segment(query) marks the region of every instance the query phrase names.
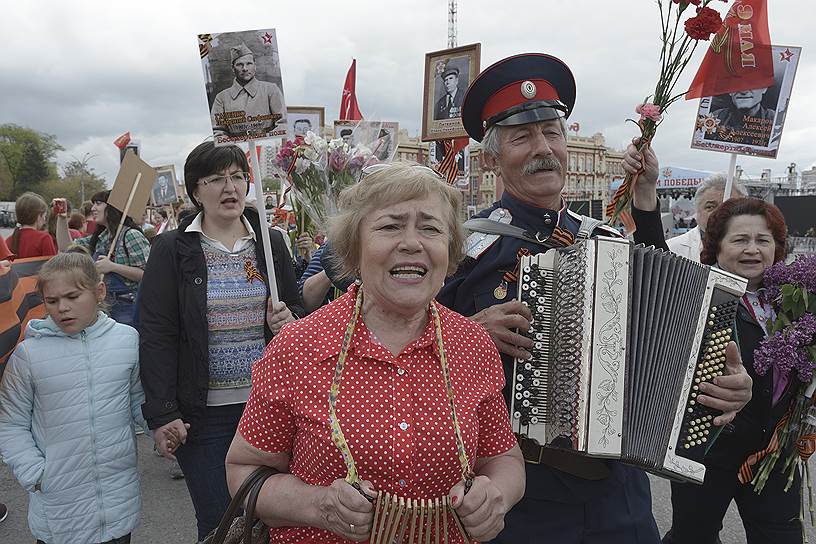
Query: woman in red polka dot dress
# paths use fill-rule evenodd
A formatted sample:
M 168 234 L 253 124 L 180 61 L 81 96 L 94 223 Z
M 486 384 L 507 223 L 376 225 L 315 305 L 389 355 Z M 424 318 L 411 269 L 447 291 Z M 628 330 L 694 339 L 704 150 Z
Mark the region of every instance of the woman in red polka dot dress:
M 447 499 L 471 540 L 490 540 L 502 530 L 504 515 L 524 494 L 524 463 L 512 432 L 501 392 L 504 381 L 499 355 L 484 328 L 433 301 L 446 275 L 455 270 L 463 247 L 458 191 L 443 183 L 433 171 L 415 164 L 399 163 L 366 168 L 361 182 L 342 193 L 340 214 L 332 220 L 330 235 L 343 274 L 361 279 L 345 295 L 307 317 L 285 326 L 253 368 L 251 395 L 227 457 L 227 479 L 232 493 L 256 467 L 266 465 L 281 471 L 265 482 L 256 511 L 270 528 L 271 543 L 368 541 L 376 508 L 369 499 L 385 492 L 409 499 Z M 446 515 L 448 542 L 464 542 L 453 515 Z M 393 541 L 409 542 L 409 532 L 394 531 Z

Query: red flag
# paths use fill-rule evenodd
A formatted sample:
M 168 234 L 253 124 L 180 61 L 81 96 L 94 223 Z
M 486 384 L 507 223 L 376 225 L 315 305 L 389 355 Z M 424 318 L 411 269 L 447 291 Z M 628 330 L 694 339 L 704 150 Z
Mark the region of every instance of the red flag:
M 774 82 L 773 75 L 773 58 L 767 18 L 767 0 L 735 0 L 727 15 L 720 30 L 711 40 L 711 44 L 685 98 L 691 99 L 772 86 Z
M 340 120 L 361 120 L 363 117 L 359 109 L 356 97 L 356 59 L 353 59 L 352 63 L 347 75 L 342 93 L 341 103 L 339 116 Z
M 131 136 L 129 131 L 116 138 L 113 142 L 115 146 L 121 150 L 125 148 L 129 144 L 131 140 Z
M 252 164 L 253 164 L 251 156 L 251 145 L 245 153 L 246 158 L 248 163 L 250 167 L 250 174 L 251 178 L 250 183 L 253 183 L 254 181 L 252 178 L 252 172 L 253 168 Z M 261 149 L 262 145 L 256 145 L 256 155 L 260 165 Z

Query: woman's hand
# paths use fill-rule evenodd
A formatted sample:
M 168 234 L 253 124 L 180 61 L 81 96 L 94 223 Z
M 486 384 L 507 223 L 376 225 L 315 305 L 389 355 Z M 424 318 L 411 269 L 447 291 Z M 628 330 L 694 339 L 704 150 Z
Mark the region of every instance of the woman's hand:
M 153 431 L 154 441 L 159 452 L 165 457 L 175 461 L 174 453 L 178 447 L 186 442 L 187 434 L 191 424 L 185 423 L 180 419 L 176 419 Z
M 267 304 L 266 318 L 268 326 L 273 334 L 277 334 L 284 325 L 289 322 L 294 321 L 294 317 L 285 303 L 281 302 L 273 303 L 271 297 Z
M 299 235 L 296 239 L 296 247 L 299 254 L 307 261 L 309 261 L 311 257 L 311 254 L 314 248 L 314 241 L 312 237 L 309 233 L 305 232 Z
M 371 503 L 343 479 L 338 479 L 325 489 L 323 496 L 318 506 L 323 523 L 322 528 L 349 540 L 356 541 L 367 541 L 372 530 L 374 507 Z M 364 481 L 361 488 L 370 496 L 377 496 L 370 482 Z
M 504 529 L 504 518 L 508 509 L 506 505 L 500 489 L 494 485 L 488 476 L 476 476 L 469 492 L 464 496 L 464 482 L 460 482 L 453 487 L 449 494 L 452 506 L 471 538 L 480 542 L 492 540 Z
M 106 274 L 113 271 L 116 264 L 109 259 L 106 255 L 101 255 L 97 258 L 96 265 L 97 270 L 102 274 Z

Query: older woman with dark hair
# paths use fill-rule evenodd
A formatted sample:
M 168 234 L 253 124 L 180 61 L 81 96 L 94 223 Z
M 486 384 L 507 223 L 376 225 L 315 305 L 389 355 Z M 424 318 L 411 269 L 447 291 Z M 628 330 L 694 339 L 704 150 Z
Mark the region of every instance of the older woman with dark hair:
M 748 279 L 747 291 L 741 302 L 736 318 L 734 335 L 746 369 L 753 380 L 752 399 L 723 430 L 705 457 L 706 472 L 704 485 L 672 483 L 673 527 L 671 533 L 664 538 L 664 542 L 678 544 L 703 544 L 716 542 L 724 514 L 732 500 L 736 501 L 749 544 L 767 543 L 784 544 L 802 542 L 802 529 L 799 517 L 801 479 L 797 477 L 792 488 L 785 493 L 786 477 L 778 470 L 772 473 L 763 491 L 758 495 L 751 484 L 741 484 L 737 478 L 739 468 L 750 455 L 767 447 L 777 424 L 787 411 L 793 399 L 797 386 L 770 370 L 762 377 L 754 371 L 754 351 L 767 333 L 767 322 L 773 311 L 764 295 L 762 284 L 764 271 L 773 264 L 784 259 L 786 250 L 786 227 L 784 218 L 778 208 L 761 200 L 749 197 L 724 201 L 709 217 L 701 258 L 703 264 L 710 264 Z
M 223 462 L 250 392 L 252 363 L 261 357 L 265 345 L 287 324 L 303 314 L 291 260 L 279 231 L 270 230 L 271 247 L 280 302 L 274 304 L 269 294 L 260 219 L 254 208 L 245 205 L 249 179 L 246 154 L 238 146 L 215 146 L 211 141 L 198 145 L 188 157 L 184 169 L 186 192 L 199 211 L 181 221 L 178 229 L 159 234 L 154 240 L 140 295 L 140 347 L 141 377 L 146 396 L 143 411 L 151 430 L 172 432 L 177 439 L 158 444 L 161 452 L 173 459 L 175 454 L 183 472 L 196 511 L 199 541 L 216 527 L 230 500 Z
M 429 169 L 409 162 L 367 168 L 360 182 L 342 192 L 340 214 L 332 222 L 329 232 L 343 276 L 360 278 L 346 294 L 289 327 L 273 340 L 253 369 L 253 390 L 227 458 L 228 482 L 234 491 L 257 466 L 270 466 L 280 471 L 264 483 L 256 512 L 271 528 L 271 542 L 312 542 L 331 543 L 368 540 L 376 507 L 368 500 L 380 492 L 416 499 L 448 501 L 472 539 L 491 540 L 503 527 L 504 515 L 524 494 L 524 464 L 514 438 L 501 392 L 504 382 L 499 356 L 487 332 L 482 327 L 433 301 L 445 277 L 454 270 L 462 255 L 463 235 L 458 216 L 460 195 Z M 430 531 L 435 533 L 447 521 L 450 542 L 464 541 L 449 513 Z M 403 541 L 394 528 L 388 540 Z

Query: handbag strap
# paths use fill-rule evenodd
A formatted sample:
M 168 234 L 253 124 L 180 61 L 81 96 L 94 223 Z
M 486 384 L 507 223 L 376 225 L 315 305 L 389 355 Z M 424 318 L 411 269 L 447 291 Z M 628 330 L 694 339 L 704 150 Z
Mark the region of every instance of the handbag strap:
M 244 518 L 244 533 L 243 538 L 244 544 L 252 544 L 253 530 L 257 519 L 255 515 L 257 500 L 264 483 L 269 476 L 270 475 L 263 476 L 257 480 L 249 491 L 245 507 Z
M 223 544 L 234 519 L 248 494 L 256 490 L 252 504 L 252 513 L 254 517 L 255 502 L 263 484 L 270 476 L 280 472 L 268 466 L 262 466 L 255 469 L 244 481 L 231 500 L 212 538 L 208 544 Z

